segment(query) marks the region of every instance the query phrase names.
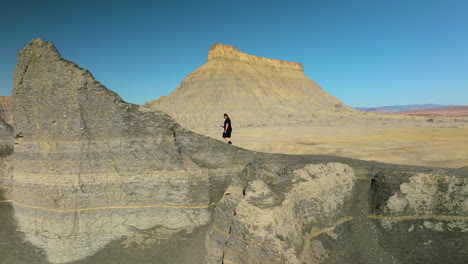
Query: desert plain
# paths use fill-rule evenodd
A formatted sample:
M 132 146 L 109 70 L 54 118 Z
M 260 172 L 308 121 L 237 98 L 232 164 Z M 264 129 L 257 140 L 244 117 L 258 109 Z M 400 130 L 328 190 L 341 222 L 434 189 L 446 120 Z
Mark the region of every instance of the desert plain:
M 328 155 L 397 164 L 453 168 L 468 167 L 468 107 L 464 106 L 381 113 L 365 112 L 352 108 L 322 89 L 320 85 L 305 75 L 303 66 L 299 63 L 270 59 L 247 54 L 230 45 L 216 44 L 209 50 L 207 62 L 188 75 L 172 93 L 157 100 L 146 102 L 145 106 L 166 112 L 184 127 L 201 134 L 223 141 L 222 136 L 223 114 L 228 113 L 232 122 L 233 130 L 232 142 L 237 146 L 251 150 L 270 153 L 322 155 Z
M 468 116 L 455 117 L 443 116 L 417 116 L 374 114 L 351 114 L 327 119 L 318 117 L 318 120 L 307 123 L 278 126 L 242 127 L 236 128 L 235 116 L 232 117 L 234 130 L 232 141 L 238 146 L 252 150 L 271 153 L 329 155 L 389 163 L 435 167 L 458 168 L 468 166 Z M 221 140 L 221 129 L 201 129 L 197 132 Z

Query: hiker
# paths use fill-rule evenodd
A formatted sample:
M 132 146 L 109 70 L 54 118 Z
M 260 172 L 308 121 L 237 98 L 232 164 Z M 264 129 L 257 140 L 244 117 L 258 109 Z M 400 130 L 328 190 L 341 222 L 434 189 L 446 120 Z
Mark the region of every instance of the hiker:
M 225 121 L 224 122 L 224 127 L 223 125 L 224 131 L 222 137 L 229 143 L 227 144 L 232 144 L 231 139 L 230 140 L 231 136 L 232 128 L 231 121 L 228 115 L 228 114 L 225 113 L 224 116 Z

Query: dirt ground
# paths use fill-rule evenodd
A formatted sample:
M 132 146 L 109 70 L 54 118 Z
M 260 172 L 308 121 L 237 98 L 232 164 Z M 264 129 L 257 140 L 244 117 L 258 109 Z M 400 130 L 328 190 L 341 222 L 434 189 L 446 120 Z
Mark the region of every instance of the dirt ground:
M 292 126 L 273 126 L 234 128 L 232 142 L 237 146 L 252 150 L 264 152 L 292 154 L 310 154 L 331 155 L 389 163 L 437 167 L 458 168 L 468 166 L 468 120 L 448 118 L 427 122 L 427 118 L 414 121 L 395 119 L 390 119 L 377 122 L 367 122 L 360 120 L 341 122 L 320 122 L 313 124 L 300 124 Z M 221 131 L 215 129 L 196 132 L 221 140 Z

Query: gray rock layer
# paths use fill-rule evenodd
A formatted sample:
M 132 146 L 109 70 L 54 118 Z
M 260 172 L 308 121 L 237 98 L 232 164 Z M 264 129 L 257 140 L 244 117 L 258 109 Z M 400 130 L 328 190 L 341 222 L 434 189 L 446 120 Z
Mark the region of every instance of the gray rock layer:
M 240 180 L 231 183 L 217 209 L 212 231 L 205 242 L 220 250 L 207 255 L 210 263 L 264 263 L 464 263 L 468 253 L 467 226 L 468 199 L 467 174 L 460 171 L 396 166 L 337 159 L 329 157 L 322 161 L 316 157 L 282 156 L 276 155 L 269 158 L 256 160 L 248 165 L 240 175 Z
M 159 227 L 153 232 L 161 239 L 170 239 L 175 232 L 192 232 L 194 228 L 210 223 L 212 208 L 220 198 L 229 181 L 254 154 L 213 141 L 185 130 L 178 125 L 166 114 L 123 102 L 120 97 L 97 82 L 88 71 L 81 69 L 75 64 L 62 59 L 52 44 L 36 39 L 20 52 L 14 79 L 15 84 L 14 99 L 15 133 L 20 134 L 13 158 L 13 190 L 11 194 L 20 232 L 35 245 L 44 249 L 50 262 L 60 263 L 81 259 L 93 254 L 113 240 L 142 234 L 145 230 Z
M 14 78 L 14 133 L 9 125 L 1 123 L 0 193 L 0 263 L 287 263 L 464 263 L 468 257 L 468 179 L 466 170 L 457 170 L 389 165 L 335 157 L 275 155 L 251 152 L 185 130 L 165 113 L 123 102 L 120 97 L 97 82 L 89 72 L 62 58 L 51 43 L 36 39 L 20 52 Z

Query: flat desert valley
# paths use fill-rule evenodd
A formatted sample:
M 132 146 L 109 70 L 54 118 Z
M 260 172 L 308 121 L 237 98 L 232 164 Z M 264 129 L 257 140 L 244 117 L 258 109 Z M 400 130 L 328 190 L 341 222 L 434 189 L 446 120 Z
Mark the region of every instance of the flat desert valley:
M 260 57 L 244 53 L 233 46 L 221 44 L 215 44 L 208 53 L 208 61 L 186 77 L 170 95 L 145 103 L 146 106 L 166 112 L 184 127 L 222 141 L 223 113 L 229 113 L 233 127 L 233 144 L 247 149 L 269 153 L 329 155 L 389 163 L 438 167 L 459 168 L 468 166 L 468 110 L 466 106 L 415 110 L 397 113 L 372 113 L 359 111 L 348 106 L 324 90 L 313 80 L 305 76 L 302 64 Z
M 235 145 L 248 149 L 263 152 L 293 154 L 331 155 L 388 163 L 437 167 L 458 168 L 468 166 L 468 117 L 440 117 L 436 118 L 422 117 L 388 116 L 375 114 L 376 119 L 369 120 L 349 118 L 328 122 L 323 121 L 309 124 L 298 124 L 289 126 L 235 127 L 235 117 L 233 117 L 233 141 Z M 222 140 L 220 129 L 205 129 L 197 132 Z

